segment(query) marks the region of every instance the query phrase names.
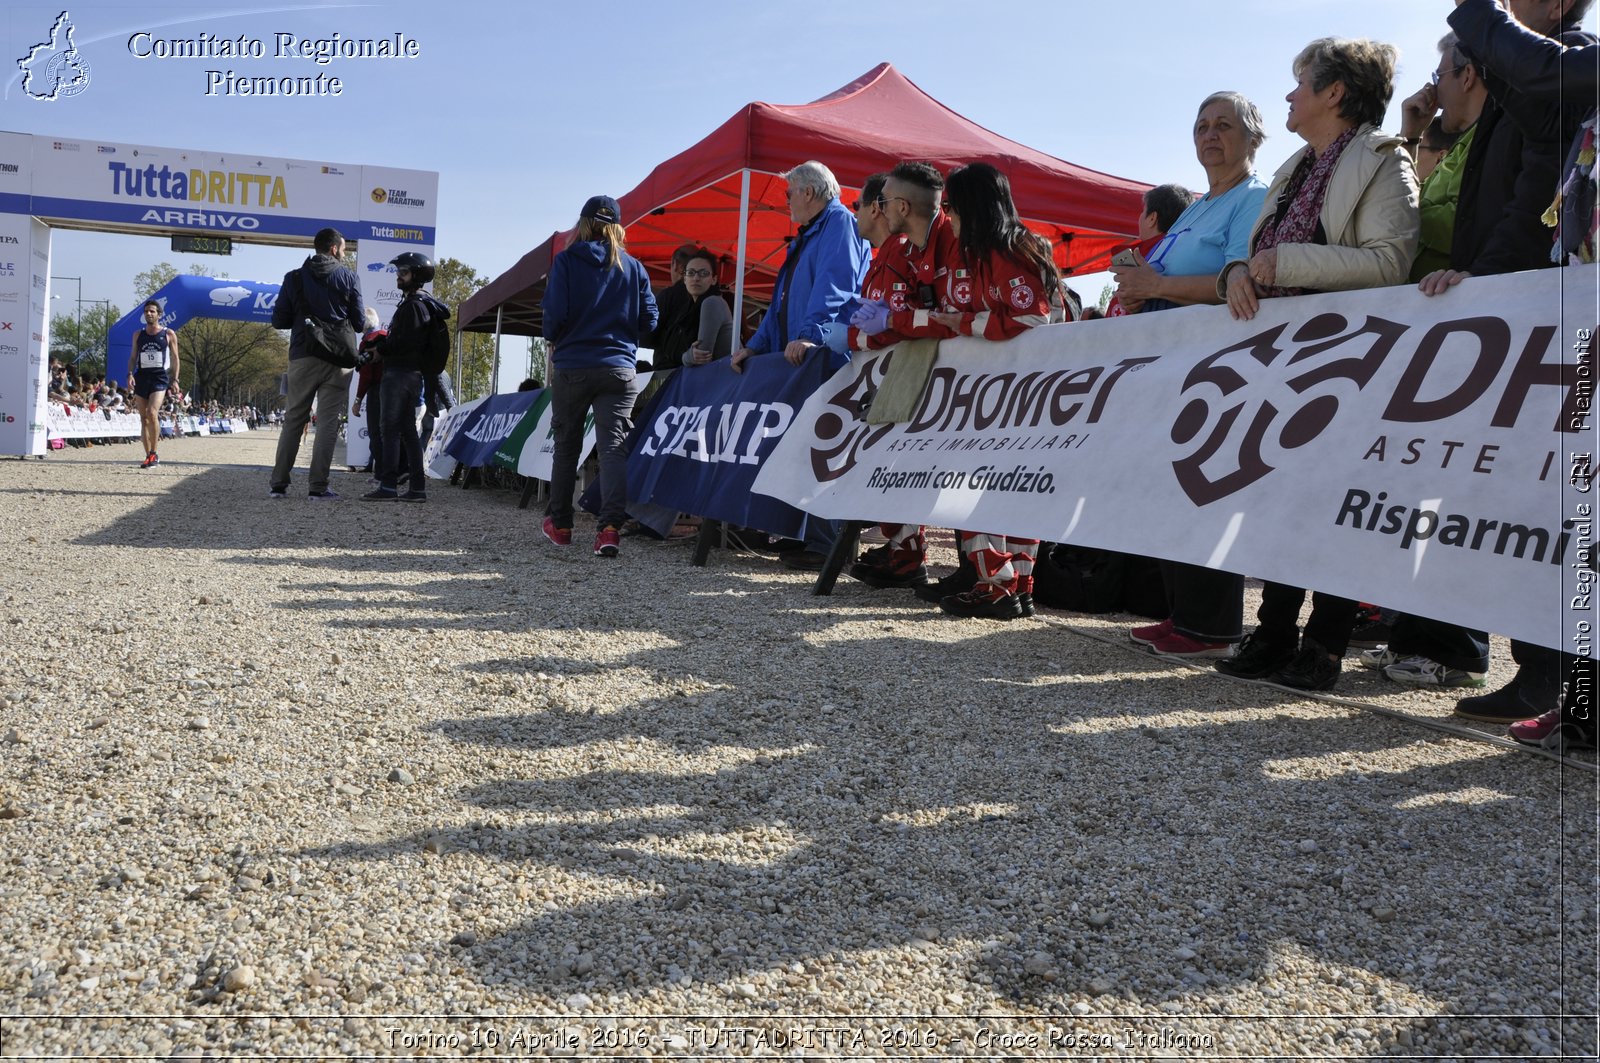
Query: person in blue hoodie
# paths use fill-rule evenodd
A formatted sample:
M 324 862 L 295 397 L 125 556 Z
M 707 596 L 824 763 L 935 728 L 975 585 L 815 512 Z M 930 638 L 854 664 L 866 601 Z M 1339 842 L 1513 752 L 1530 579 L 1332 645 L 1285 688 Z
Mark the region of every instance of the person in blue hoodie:
M 542 306 L 544 337 L 553 345 L 551 378 L 554 448 L 550 498 L 542 531 L 555 546 L 571 545 L 574 487 L 586 416 L 593 409 L 600 474 L 601 501 L 594 555 L 615 558 L 619 551 L 619 530 L 626 519 L 626 446 L 636 394 L 635 363 L 640 336 L 657 326 L 658 310 L 644 266 L 626 252 L 619 204 L 609 196 L 594 196 L 584 204 L 572 243 L 557 255 L 552 265 Z

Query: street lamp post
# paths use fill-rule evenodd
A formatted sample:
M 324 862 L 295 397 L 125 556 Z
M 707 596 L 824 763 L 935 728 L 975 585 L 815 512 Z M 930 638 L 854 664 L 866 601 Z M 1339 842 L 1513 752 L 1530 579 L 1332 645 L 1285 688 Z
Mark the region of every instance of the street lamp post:
M 52 275 L 50 280 L 73 280 L 77 283 L 76 331 L 74 345 L 75 355 L 73 365 L 82 357 L 81 313 L 82 301 L 82 277 L 57 276 Z

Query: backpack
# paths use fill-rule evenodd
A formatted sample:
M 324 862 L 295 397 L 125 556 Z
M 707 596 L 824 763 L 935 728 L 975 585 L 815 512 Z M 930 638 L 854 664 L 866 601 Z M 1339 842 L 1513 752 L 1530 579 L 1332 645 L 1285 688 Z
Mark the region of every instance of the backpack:
M 427 303 L 429 311 L 429 321 L 426 326 L 422 362 L 423 372 L 429 376 L 445 371 L 451 351 L 451 339 L 446 322 L 450 315 L 449 307 L 436 299 L 430 298 Z

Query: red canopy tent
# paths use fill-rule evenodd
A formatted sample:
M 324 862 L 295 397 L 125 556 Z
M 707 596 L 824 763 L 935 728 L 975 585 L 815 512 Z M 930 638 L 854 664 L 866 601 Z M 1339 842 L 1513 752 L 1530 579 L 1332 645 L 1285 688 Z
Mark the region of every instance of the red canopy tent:
M 825 162 L 847 189 L 857 189 L 866 177 L 907 159 L 926 160 L 943 170 L 974 161 L 987 161 L 1008 174 L 1018 209 L 1031 228 L 1050 239 L 1058 265 L 1066 272 L 1103 269 L 1114 251 L 1133 242 L 1132 228 L 1148 185 L 1100 173 L 1058 159 L 995 134 L 935 101 L 887 62 L 813 103 L 792 106 L 753 102 L 691 148 L 659 164 L 637 187 L 620 198 L 630 251 L 664 282 L 673 250 L 687 242 L 703 245 L 735 262 L 736 298 L 767 302 L 792 226 L 784 198 L 785 182 L 777 175 L 810 158 Z M 498 279 L 462 305 L 462 329 L 494 332 L 495 311 L 507 296 Z M 543 291 L 541 277 L 532 284 L 517 284 L 514 298 L 524 304 Z

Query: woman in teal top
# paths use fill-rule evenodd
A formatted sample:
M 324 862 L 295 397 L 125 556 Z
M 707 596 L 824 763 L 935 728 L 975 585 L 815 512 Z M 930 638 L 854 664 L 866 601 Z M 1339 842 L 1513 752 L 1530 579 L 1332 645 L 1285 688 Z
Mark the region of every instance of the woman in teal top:
M 1140 266 L 1112 267 L 1118 283 L 1117 299 L 1130 313 L 1193 304 L 1218 304 L 1216 278 L 1224 263 L 1248 256 L 1249 233 L 1266 195 L 1268 187 L 1252 173 L 1256 150 L 1266 137 L 1259 109 L 1237 92 L 1216 92 L 1206 98 L 1200 106 L 1193 132 L 1196 154 L 1208 177 L 1208 191 L 1185 211 Z
M 1208 190 L 1179 216 L 1142 265 L 1112 268 L 1118 279 L 1118 300 L 1131 314 L 1194 304 L 1221 304 L 1216 288 L 1217 276 L 1225 264 L 1248 256 L 1250 232 L 1267 195 L 1267 186 L 1252 173 L 1255 152 L 1266 137 L 1259 109 L 1237 92 L 1216 92 L 1201 103 L 1193 130 L 1197 158 L 1208 174 Z M 1194 565 L 1163 561 L 1161 567 L 1170 614 L 1162 623 L 1131 629 L 1130 637 L 1160 655 L 1189 658 L 1225 657 L 1242 636 L 1243 576 Z

